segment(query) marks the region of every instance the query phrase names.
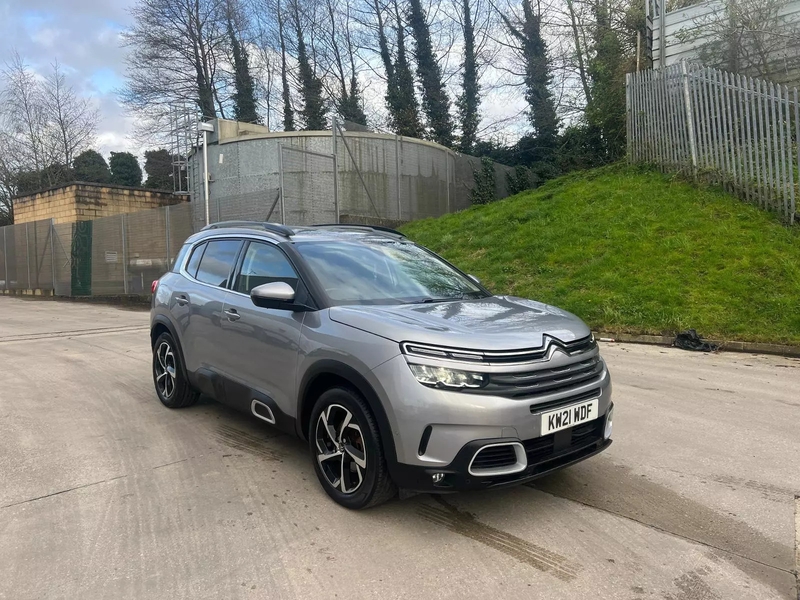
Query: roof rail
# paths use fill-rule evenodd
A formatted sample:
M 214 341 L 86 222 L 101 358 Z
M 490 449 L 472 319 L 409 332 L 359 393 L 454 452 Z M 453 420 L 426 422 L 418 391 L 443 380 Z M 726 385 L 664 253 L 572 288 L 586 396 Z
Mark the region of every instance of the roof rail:
M 402 238 L 406 238 L 406 236 L 400 232 L 394 229 L 382 226 L 373 225 L 353 224 L 342 223 L 342 224 L 329 223 L 327 224 L 316 224 L 312 227 L 331 228 L 346 228 L 367 229 L 378 232 L 388 233 Z
M 238 220 L 233 221 L 224 221 L 211 224 L 204 227 L 202 231 L 225 228 L 241 227 L 244 228 L 261 228 L 267 231 L 286 237 L 290 237 L 295 234 L 294 230 L 284 225 L 268 222 L 250 221 Z

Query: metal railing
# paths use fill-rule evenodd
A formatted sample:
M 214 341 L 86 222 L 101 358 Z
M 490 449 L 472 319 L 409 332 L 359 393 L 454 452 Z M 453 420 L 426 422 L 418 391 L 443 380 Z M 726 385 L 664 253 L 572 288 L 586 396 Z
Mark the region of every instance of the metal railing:
M 797 89 L 682 61 L 678 64 L 659 70 L 651 70 L 628 74 L 626 78 L 628 146 L 628 157 L 631 162 L 656 164 L 665 170 L 683 172 L 710 182 L 719 184 L 742 199 L 779 214 L 787 223 L 794 223 L 800 179 L 800 153 L 797 148 L 800 137 L 800 106 Z

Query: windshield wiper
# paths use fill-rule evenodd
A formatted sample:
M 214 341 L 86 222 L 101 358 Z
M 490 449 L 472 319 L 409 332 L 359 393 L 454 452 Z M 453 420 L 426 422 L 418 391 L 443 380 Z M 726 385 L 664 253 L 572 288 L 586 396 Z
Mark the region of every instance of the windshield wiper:
M 418 304 L 431 303 L 446 302 L 460 299 L 458 298 L 440 298 L 427 297 L 409 302 L 412 304 Z

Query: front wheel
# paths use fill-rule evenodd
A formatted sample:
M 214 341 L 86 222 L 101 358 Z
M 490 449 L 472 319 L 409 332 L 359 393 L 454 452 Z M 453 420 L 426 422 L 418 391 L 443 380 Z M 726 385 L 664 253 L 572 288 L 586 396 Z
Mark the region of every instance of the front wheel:
M 380 504 L 394 497 L 397 490 L 389 475 L 380 441 L 380 436 L 377 425 L 364 400 L 352 390 L 345 388 L 333 388 L 323 393 L 317 401 L 312 412 L 309 428 L 309 442 L 316 473 L 323 487 L 330 497 L 342 506 L 352 509 L 362 509 Z

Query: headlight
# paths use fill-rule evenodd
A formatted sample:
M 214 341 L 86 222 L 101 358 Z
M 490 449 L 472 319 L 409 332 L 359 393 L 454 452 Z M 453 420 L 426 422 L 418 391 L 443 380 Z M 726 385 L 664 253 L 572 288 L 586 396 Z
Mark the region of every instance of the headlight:
M 488 377 L 484 374 L 450 369 L 448 368 L 414 364 L 408 365 L 416 378 L 422 384 L 435 387 L 460 388 L 479 388 L 485 385 L 488 381 Z

